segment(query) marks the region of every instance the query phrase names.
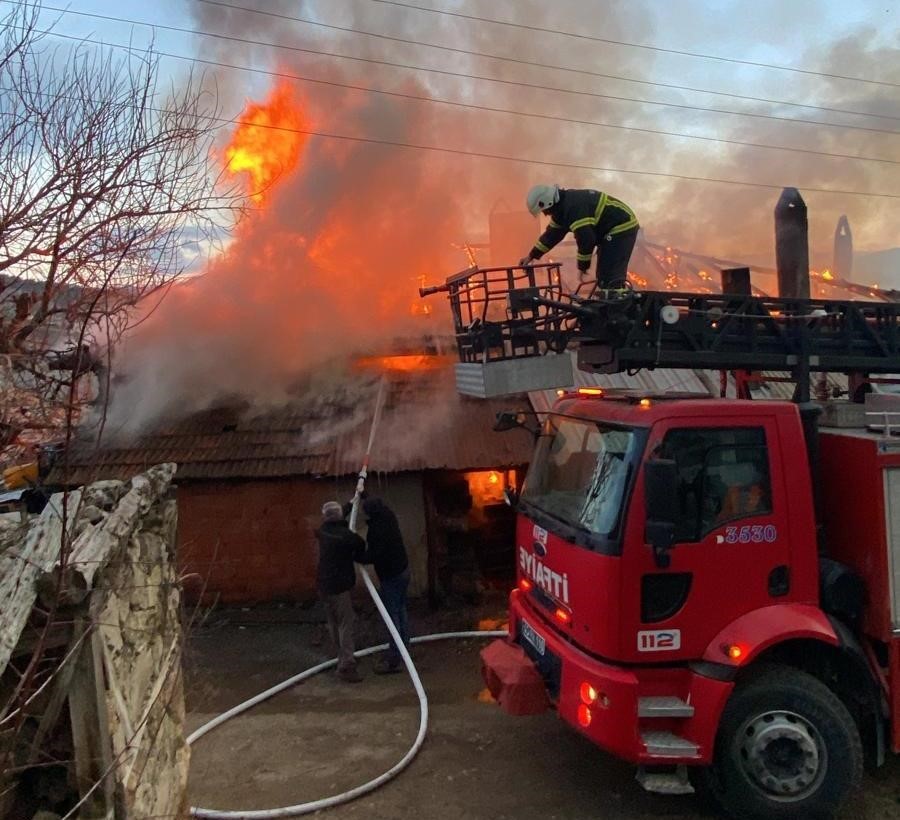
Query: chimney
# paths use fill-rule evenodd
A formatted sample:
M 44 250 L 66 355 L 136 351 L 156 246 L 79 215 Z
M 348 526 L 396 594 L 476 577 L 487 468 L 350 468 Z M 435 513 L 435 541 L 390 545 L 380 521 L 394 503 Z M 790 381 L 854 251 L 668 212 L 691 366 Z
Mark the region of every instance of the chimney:
M 751 286 L 750 270 L 749 267 L 740 267 L 738 268 L 721 269 L 721 285 L 723 294 L 745 295 L 749 297 L 752 293 Z
M 810 294 L 808 246 L 808 230 L 807 207 L 797 188 L 785 188 L 774 209 L 775 226 L 776 260 L 779 293 L 780 297 L 795 298 L 809 298 Z
M 834 245 L 832 271 L 837 278 L 852 282 L 853 250 L 852 234 L 847 216 L 842 214 L 837 224 L 834 236 Z

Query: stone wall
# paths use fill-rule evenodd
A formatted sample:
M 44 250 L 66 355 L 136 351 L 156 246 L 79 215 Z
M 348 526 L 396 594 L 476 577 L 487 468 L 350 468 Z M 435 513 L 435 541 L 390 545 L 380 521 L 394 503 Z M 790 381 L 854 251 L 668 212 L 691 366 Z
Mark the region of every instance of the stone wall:
M 176 505 L 168 496 L 176 465 L 164 463 L 126 482 L 104 481 L 52 498 L 41 515 L 33 519 L 19 544 L 5 545 L 0 557 L 2 600 L 0 611 L 0 691 L 13 694 L 0 705 L 0 713 L 7 718 L 0 751 L 5 765 L 2 812 L 30 818 L 35 810 L 123 818 L 176 817 L 184 812 L 189 756 L 185 739 L 182 679 L 182 631 L 179 580 L 175 557 Z M 31 679 L 16 671 L 31 667 L 44 671 Z
M 140 529 L 130 537 L 118 556 L 108 564 L 95 592 L 103 601 L 97 620 L 107 684 L 107 708 L 114 755 L 121 755 L 122 763 L 117 769 L 117 798 L 123 802 L 126 816 L 136 818 L 176 816 L 183 809 L 190 753 L 185 741 L 180 596 L 174 551 L 177 511 L 175 501 L 160 501 L 143 517 Z

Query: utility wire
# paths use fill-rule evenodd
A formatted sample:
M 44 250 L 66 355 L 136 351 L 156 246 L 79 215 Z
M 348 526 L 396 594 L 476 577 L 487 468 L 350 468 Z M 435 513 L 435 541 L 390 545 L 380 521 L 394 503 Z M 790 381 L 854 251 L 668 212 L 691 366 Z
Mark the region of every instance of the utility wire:
M 588 165 L 506 155 L 383 139 L 345 135 L 309 129 L 301 129 L 257 123 L 236 118 L 226 118 L 208 115 L 197 116 L 226 125 L 241 125 L 338 140 L 427 151 L 548 167 L 573 169 L 612 173 L 658 177 L 783 191 L 784 185 L 709 177 L 702 177 L 664 172 Z M 797 186 L 808 192 L 894 199 L 900 199 L 900 194 L 883 193 L 802 186 Z M 172 113 L 162 109 L 147 109 L 162 113 Z
M 825 112 L 867 117 L 898 122 L 900 116 L 811 104 L 719 91 L 692 86 L 681 85 L 599 72 L 580 68 L 558 65 L 426 42 L 351 27 L 325 23 L 304 17 L 295 16 L 243 6 L 217 0 L 193 0 L 195 2 L 307 25 L 421 47 L 425 47 L 454 53 L 528 66 L 667 89 L 700 93 L 754 102 L 796 107 Z
M 897 135 L 900 131 L 856 125 L 842 124 L 780 116 L 776 115 L 640 99 L 624 96 L 577 90 L 520 81 L 515 81 L 480 75 L 361 57 L 222 34 L 202 31 L 160 23 L 153 23 L 116 16 L 77 11 L 50 6 L 25 3 L 23 5 L 80 16 L 218 39 L 226 41 L 347 60 L 471 80 L 476 80 L 543 91 L 558 92 L 596 99 L 606 99 L 669 108 L 725 114 L 738 116 L 868 132 Z M 0 0 L 1 3 L 12 4 L 17 0 Z
M 725 57 L 718 55 L 637 43 L 518 23 L 445 10 L 425 7 L 397 0 L 369 0 L 380 4 L 507 27 L 530 31 L 543 35 L 552 34 L 594 42 L 709 60 L 796 73 L 812 76 L 898 88 L 900 83 L 812 70 L 764 62 Z
M 215 115 L 198 113 L 196 117 L 220 124 L 216 127 L 238 125 L 337 140 L 426 151 L 547 167 L 572 169 L 663 178 L 775 190 L 782 190 L 784 185 L 711 177 L 704 177 L 666 172 L 589 165 L 567 162 L 562 162 L 475 151 L 368 137 L 353 136 L 309 129 L 301 129 L 242 120 L 237 117 L 227 118 Z M 900 194 L 824 188 L 799 185 L 807 192 L 888 199 L 900 199 Z M 176 113 L 164 108 L 144 107 L 131 103 L 125 106 L 161 114 Z M 82 42 L 98 44 L 89 37 L 77 38 Z M 138 49 L 144 54 L 150 50 Z
M 440 97 L 382 90 L 364 86 L 320 79 L 292 73 L 262 69 L 153 49 L 152 54 L 163 57 L 277 78 L 388 96 L 407 100 L 438 104 L 469 110 L 513 115 L 523 117 L 671 137 L 768 150 L 781 151 L 839 159 L 900 165 L 900 160 L 885 158 L 841 153 L 708 136 L 590 120 L 586 120 L 455 101 Z M 75 36 L 61 34 L 51 30 L 39 30 L 38 33 L 61 39 L 95 43 L 96 41 Z M 105 46 L 132 52 L 136 51 L 132 45 L 104 42 Z M 143 54 L 149 54 L 150 50 L 137 49 Z

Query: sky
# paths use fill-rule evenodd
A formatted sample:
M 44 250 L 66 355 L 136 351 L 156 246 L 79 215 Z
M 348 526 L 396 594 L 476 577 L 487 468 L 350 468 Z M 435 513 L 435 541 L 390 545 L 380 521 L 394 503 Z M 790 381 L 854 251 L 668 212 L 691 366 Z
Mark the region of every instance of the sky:
M 400 45 L 289 21 L 275 21 L 195 0 L 76 0 L 65 14 L 51 9 L 63 3 L 46 2 L 44 15 L 61 21 L 57 31 L 111 43 L 144 46 L 153 38 L 159 51 L 271 70 L 288 58 L 316 77 L 338 73 L 396 90 L 420 79 L 437 96 L 492 106 L 499 96 L 516 108 L 575 119 L 735 140 L 900 160 L 899 138 L 877 132 L 813 126 L 545 91 L 505 88 L 479 81 L 369 66 L 168 30 L 164 26 L 236 35 L 265 42 L 370 54 L 459 72 L 522 79 L 528 82 L 687 105 L 764 112 L 900 131 L 900 104 L 896 88 L 835 79 L 485 25 L 364 0 L 227 0 L 223 2 L 437 43 L 639 79 L 742 95 L 882 113 L 881 119 L 816 111 L 501 63 L 419 47 Z M 740 0 L 639 0 L 626 4 L 599 2 L 550 3 L 464 0 L 407 0 L 417 5 L 543 26 L 658 47 L 900 83 L 900 60 L 888 61 L 900 43 L 899 5 L 889 1 L 785 3 L 775 0 L 747 3 Z M 827 158 L 644 133 L 497 115 L 475 115 L 506 124 L 486 128 L 494 134 L 511 127 L 555 132 L 555 139 L 542 141 L 527 157 L 583 165 L 643 170 L 865 192 L 900 190 L 900 165 Z M 660 241 L 689 243 L 696 249 L 725 254 L 724 241 L 709 242 L 699 224 L 708 217 L 704 202 L 719 211 L 729 189 L 700 182 L 676 187 L 664 178 L 520 165 L 523 193 L 530 183 L 554 178 L 571 187 L 601 187 L 619 195 L 641 212 L 645 232 Z M 807 200 L 825 225 L 833 225 L 843 211 L 849 212 L 857 248 L 873 250 L 900 245 L 900 200 L 814 195 Z M 237 114 L 246 100 L 263 95 L 272 80 L 264 75 L 205 66 L 213 75 L 227 115 Z M 466 150 L 504 153 L 504 137 L 480 140 L 470 136 L 445 143 Z M 178 79 L 190 63 L 165 57 L 161 74 Z M 741 225 L 734 242 L 754 243 L 753 231 Z M 467 169 L 473 177 L 484 172 L 474 160 Z M 828 245 L 827 236 L 813 236 L 813 245 Z M 469 241 L 484 223 L 481 213 Z M 731 252 L 751 252 L 753 248 L 736 246 Z M 352 133 L 368 133 L 361 122 Z M 759 196 L 777 199 L 774 191 Z

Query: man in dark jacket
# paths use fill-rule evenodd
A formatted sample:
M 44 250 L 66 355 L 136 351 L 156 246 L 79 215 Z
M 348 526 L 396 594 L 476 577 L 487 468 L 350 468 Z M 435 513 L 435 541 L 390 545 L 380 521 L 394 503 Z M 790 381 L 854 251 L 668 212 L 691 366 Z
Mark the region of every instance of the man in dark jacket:
M 356 578 L 354 561 L 362 557 L 365 550 L 365 542 L 360 536 L 350 530 L 340 504 L 329 500 L 322 508 L 323 521 L 316 533 L 319 545 L 319 558 L 317 572 L 317 589 L 324 603 L 330 632 L 334 643 L 338 650 L 337 674 L 343 680 L 354 683 L 361 681 L 354 655 L 354 615 L 350 591 L 355 586 Z
M 604 192 L 588 189 L 562 189 L 555 185 L 538 185 L 529 190 L 526 201 L 529 210 L 534 216 L 541 212 L 550 217 L 547 228 L 526 256 L 519 261 L 522 266 L 540 258 L 562 240 L 570 230 L 573 234 L 577 245 L 577 265 L 581 279 L 585 281 L 595 248 L 597 252 L 596 278 L 598 287 L 606 289 L 624 287 L 627 280 L 628 264 L 636 241 L 639 224 L 634 212 L 628 205 Z
M 360 563 L 373 564 L 381 588 L 380 593 L 386 608 L 404 644 L 409 647 L 409 635 L 407 611 L 407 593 L 410 577 L 407 554 L 396 515 L 380 498 L 366 498 L 363 502 L 363 510 L 367 518 L 367 533 L 366 548 Z M 374 671 L 380 674 L 402 671 L 402 659 L 394 640 L 391 636 L 387 658 L 376 663 Z

